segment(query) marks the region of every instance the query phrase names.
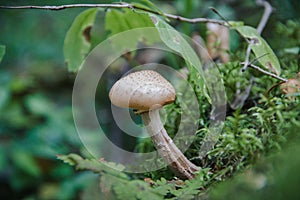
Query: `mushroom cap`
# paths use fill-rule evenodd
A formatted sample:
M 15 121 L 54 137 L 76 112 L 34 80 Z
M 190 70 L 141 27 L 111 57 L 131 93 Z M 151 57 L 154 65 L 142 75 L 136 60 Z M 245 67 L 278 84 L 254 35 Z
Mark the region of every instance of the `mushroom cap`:
M 175 90 L 171 84 L 162 76 L 158 73 L 154 71 L 150 70 L 145 70 L 132 73 L 122 78 L 115 83 L 112 87 L 109 94 L 110 99 L 113 104 L 119 107 L 128 108 L 132 108 L 137 109 L 141 111 L 146 111 L 151 109 L 160 107 L 167 104 L 174 102 L 176 95 Z

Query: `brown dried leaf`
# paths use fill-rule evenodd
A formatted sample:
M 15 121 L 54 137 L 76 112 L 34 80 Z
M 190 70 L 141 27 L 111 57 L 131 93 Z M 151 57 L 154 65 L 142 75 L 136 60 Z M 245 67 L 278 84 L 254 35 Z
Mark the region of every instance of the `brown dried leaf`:
M 288 79 L 287 82 L 283 83 L 281 86 L 281 88 L 282 92 L 289 95 L 289 94 L 291 95 L 295 93 L 300 92 L 300 79 L 298 78 L 290 78 L 292 79 Z
M 296 77 L 297 78 L 292 78 L 287 80 L 286 82 L 281 85 L 281 89 L 283 93 L 285 93 L 288 97 L 289 99 L 293 100 L 295 97 L 297 92 L 299 95 L 300 91 L 300 73 L 299 71 Z

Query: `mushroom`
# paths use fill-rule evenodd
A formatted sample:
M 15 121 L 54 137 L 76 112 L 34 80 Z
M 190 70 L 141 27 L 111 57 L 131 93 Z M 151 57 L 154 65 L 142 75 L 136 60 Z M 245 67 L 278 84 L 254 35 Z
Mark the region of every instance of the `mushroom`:
M 194 173 L 200 169 L 187 159 L 174 143 L 167 133 L 160 119 L 159 110 L 165 105 L 174 102 L 176 97 L 175 90 L 169 82 L 157 72 L 150 70 L 144 70 L 142 71 L 134 72 L 118 80 L 112 87 L 109 94 L 110 99 L 113 104 L 119 107 L 137 109 L 137 113 L 141 114 L 143 121 L 156 149 L 165 162 L 177 176 L 183 179 L 192 179 L 195 175 Z

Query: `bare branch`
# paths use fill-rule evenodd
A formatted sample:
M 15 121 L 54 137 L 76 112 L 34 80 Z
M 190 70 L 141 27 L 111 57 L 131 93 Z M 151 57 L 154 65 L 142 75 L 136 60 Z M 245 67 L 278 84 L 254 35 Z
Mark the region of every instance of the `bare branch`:
M 222 20 L 213 19 L 201 18 L 187 18 L 182 16 L 165 13 L 163 13 L 149 9 L 133 4 L 123 3 L 119 3 L 121 4 L 71 4 L 67 5 L 51 6 L 35 6 L 31 5 L 25 6 L 0 6 L 0 9 L 35 9 L 52 10 L 56 11 L 61 10 L 73 8 L 126 8 L 140 10 L 155 14 L 164 16 L 170 19 L 176 20 L 189 23 L 214 23 L 222 25 L 227 26 L 227 22 L 226 22 Z
M 35 6 L 31 5 L 25 6 L 0 6 L 1 9 L 39 9 L 48 10 L 52 10 L 56 11 L 61 10 L 72 8 L 98 8 L 102 7 L 106 8 L 110 7 L 111 8 L 127 8 L 129 7 L 128 4 L 71 4 L 69 5 L 49 6 Z
M 249 63 L 248 62 L 248 67 L 250 67 L 258 71 L 262 72 L 262 73 L 277 79 L 281 81 L 285 82 L 288 80 L 281 77 L 267 71 L 266 71 L 263 69 L 253 64 Z M 245 64 L 244 62 L 240 64 Z
M 247 69 L 249 62 L 251 51 L 251 44 L 254 43 L 253 40 L 250 40 L 250 41 L 247 47 L 245 59 L 243 68 L 240 70 L 243 72 Z
M 254 65 L 250 62 L 251 46 L 252 45 L 254 41 L 253 40 L 249 40 L 251 41 L 248 41 L 248 44 L 246 52 L 245 61 L 242 63 L 243 65 L 241 72 L 243 72 L 248 68 L 246 67 L 251 67 L 265 74 L 280 80 L 286 80 L 278 76 L 268 72 Z M 264 7 L 264 12 L 262 17 L 257 28 L 257 31 L 259 35 L 261 34 L 272 12 L 272 8 L 270 4 L 267 1 L 263 0 L 256 0 L 256 4 Z M 237 90 L 236 95 L 239 96 L 240 90 L 240 84 L 238 81 L 237 86 Z M 241 104 L 242 106 L 244 102 L 241 102 Z M 246 99 L 247 98 L 243 99 L 246 100 Z M 252 88 L 247 88 L 250 89 Z
M 186 18 L 181 16 L 175 15 L 164 13 L 164 17 L 165 16 L 168 18 L 178 20 L 183 22 L 194 23 L 212 23 L 221 24 L 219 25 L 227 26 L 227 22 L 226 22 L 222 20 L 213 19 L 203 18 Z
M 258 33 L 261 34 L 269 18 L 270 14 L 271 14 L 273 9 L 272 8 L 272 7 L 267 1 L 263 0 L 257 0 L 256 3 L 258 5 L 264 6 L 264 12 L 260 22 L 257 28 Z
M 257 0 L 256 3 L 256 4 L 260 6 L 264 6 L 264 12 L 259 24 L 257 28 L 257 32 L 260 34 L 261 34 L 268 20 L 270 15 L 272 12 L 272 7 L 267 1 L 263 0 Z M 248 67 L 251 49 L 251 47 L 250 47 L 253 42 L 253 40 L 250 40 L 247 48 L 245 60 L 243 68 L 241 70 L 242 72 L 246 70 L 247 66 Z

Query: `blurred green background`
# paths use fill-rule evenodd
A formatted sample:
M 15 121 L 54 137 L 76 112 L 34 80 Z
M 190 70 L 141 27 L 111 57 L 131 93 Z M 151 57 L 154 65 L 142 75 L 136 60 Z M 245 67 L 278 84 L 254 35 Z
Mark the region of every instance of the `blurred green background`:
M 0 199 L 75 199 L 80 198 L 80 192 L 97 177 L 90 172 L 75 172 L 73 168 L 56 159 L 56 154 L 79 153 L 85 151 L 79 139 L 74 126 L 72 115 L 71 100 L 72 90 L 75 74 L 69 73 L 65 64 L 63 56 L 63 44 L 65 35 L 73 20 L 83 9 L 76 8 L 57 11 L 35 10 L 0 10 L 0 44 L 6 46 L 6 53 L 0 65 Z M 257 8 L 253 0 L 239 1 L 235 0 L 221 1 L 153 1 L 166 12 L 176 13 L 188 17 L 216 17 L 209 11 L 208 6 L 214 6 L 225 16 L 231 20 L 241 20 L 250 25 L 256 26 L 262 13 L 262 8 Z M 277 21 L 284 22 L 288 19 L 299 19 L 299 13 L 296 9 L 299 5 L 298 0 L 284 1 L 275 1 L 270 2 L 276 9 L 262 36 L 270 38 L 269 42 L 275 49 L 279 49 L 283 46 L 282 42 L 276 41 L 272 29 Z M 54 5 L 75 3 L 74 1 L 49 1 L 1 1 L 0 5 Z M 180 31 L 190 35 L 196 25 L 184 23 L 173 24 Z M 76 3 L 110 3 L 112 1 L 93 1 L 76 1 Z M 104 22 L 98 19 L 98 23 Z
M 83 9 L 71 9 L 57 12 L 41 10 L 0 10 L 0 44 L 6 45 L 6 53 L 0 66 L 0 199 L 11 199 L 35 198 L 44 199 L 74 199 L 80 189 L 94 177 L 91 173 L 75 173 L 73 168 L 56 159 L 56 155 L 82 151 L 83 147 L 76 132 L 72 116 L 71 99 L 73 83 L 76 74 L 68 73 L 63 56 L 63 44 L 65 35 L 73 20 Z M 73 3 L 71 1 L 1 1 L 1 5 L 52 5 Z

